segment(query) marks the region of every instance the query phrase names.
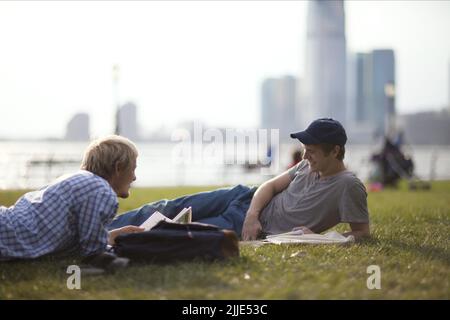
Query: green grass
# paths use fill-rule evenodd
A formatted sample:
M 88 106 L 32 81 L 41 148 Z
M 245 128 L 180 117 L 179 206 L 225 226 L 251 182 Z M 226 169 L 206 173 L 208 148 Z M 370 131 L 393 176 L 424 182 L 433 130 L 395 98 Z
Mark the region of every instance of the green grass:
M 0 263 L 0 299 L 230 299 L 450 299 L 449 277 L 450 257 L 449 246 L 450 224 L 450 182 L 434 182 L 431 191 L 408 191 L 404 183 L 398 190 L 387 190 L 376 193 L 369 193 L 369 207 L 371 218 L 372 238 L 361 243 L 349 246 L 268 245 L 260 247 L 241 247 L 241 257 L 227 262 L 206 263 L 198 262 L 175 264 L 163 266 L 151 265 L 132 266 L 118 274 L 82 277 L 80 290 L 68 290 L 66 286 L 67 276 L 66 269 L 68 265 L 80 263 L 77 259 L 58 260 L 47 258 L 37 261 Z M 170 198 L 211 188 L 150 188 L 133 190 L 131 198 L 120 202 L 121 212 L 137 207 L 147 202 L 163 198 Z M 381 290 L 369 290 L 366 286 L 368 265 L 378 265 L 381 269 Z M 0 201 L 1 205 L 12 205 L 24 191 L 0 191 Z M 337 231 L 344 231 L 346 226 L 338 226 Z

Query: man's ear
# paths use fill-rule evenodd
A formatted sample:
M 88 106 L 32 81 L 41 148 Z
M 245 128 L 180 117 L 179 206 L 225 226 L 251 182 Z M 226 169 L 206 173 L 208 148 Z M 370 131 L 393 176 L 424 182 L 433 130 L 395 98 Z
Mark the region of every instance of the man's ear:
M 123 169 L 121 164 L 118 162 L 116 162 L 114 166 L 114 173 L 115 175 L 121 173 Z
M 341 149 L 341 146 L 337 145 L 335 145 L 332 152 L 334 157 L 337 158 L 338 155 Z

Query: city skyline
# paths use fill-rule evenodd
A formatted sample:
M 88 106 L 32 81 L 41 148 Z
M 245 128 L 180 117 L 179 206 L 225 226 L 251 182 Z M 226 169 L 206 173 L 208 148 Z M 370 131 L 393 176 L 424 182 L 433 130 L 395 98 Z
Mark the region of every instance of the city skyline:
M 67 123 L 75 113 L 86 112 L 90 114 L 92 136 L 112 133 L 115 103 L 112 69 L 116 63 L 120 66 L 118 93 L 121 105 L 130 100 L 139 106 L 137 118 L 145 134 L 162 126 L 172 126 L 187 120 L 202 120 L 213 126 L 257 127 L 260 117 L 260 87 L 265 78 L 304 75 L 307 2 L 166 2 L 67 2 L 38 2 L 34 3 L 22 2 L 0 2 L 0 37 L 5 49 L 0 56 L 0 88 L 0 118 L 11 126 L 0 127 L 0 138 L 20 137 L 63 137 Z M 448 42 L 450 26 L 450 4 L 438 2 L 405 2 L 399 2 L 345 2 L 346 18 L 347 50 L 351 52 L 369 52 L 378 48 L 392 48 L 396 55 L 397 110 L 400 114 L 432 108 L 436 110 L 446 106 L 449 98 L 448 67 L 450 60 L 450 46 Z

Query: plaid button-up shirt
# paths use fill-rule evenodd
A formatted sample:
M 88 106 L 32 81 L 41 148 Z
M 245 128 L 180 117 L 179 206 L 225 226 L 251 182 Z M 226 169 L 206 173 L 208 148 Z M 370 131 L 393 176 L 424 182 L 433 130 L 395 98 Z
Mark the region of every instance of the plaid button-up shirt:
M 11 207 L 0 206 L 0 260 L 19 258 L 33 258 L 52 253 L 78 253 L 84 256 L 102 252 L 106 249 L 108 236 L 105 225 L 111 221 L 117 212 L 118 206 L 117 196 L 107 181 L 91 172 L 80 170 L 74 174 L 62 177 L 53 183 L 38 191 L 30 192 L 24 195 Z

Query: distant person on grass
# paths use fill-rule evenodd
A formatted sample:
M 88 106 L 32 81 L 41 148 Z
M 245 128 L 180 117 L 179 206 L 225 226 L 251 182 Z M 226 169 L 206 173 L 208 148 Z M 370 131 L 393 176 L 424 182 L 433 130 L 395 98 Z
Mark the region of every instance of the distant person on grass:
M 35 258 L 50 254 L 63 254 L 72 253 L 87 256 L 95 255 L 105 251 L 108 243 L 113 244 L 116 236 L 123 233 L 142 231 L 142 229 L 134 226 L 127 226 L 108 232 L 105 226 L 115 217 L 118 207 L 117 197 L 125 198 L 129 196 L 130 184 L 136 179 L 135 175 L 136 163 L 138 152 L 134 144 L 127 139 L 119 136 L 109 136 L 93 141 L 87 148 L 79 171 L 73 174 L 61 177 L 51 184 L 37 191 L 27 193 L 23 196 L 11 207 L 0 206 L 0 260 L 7 260 L 21 258 Z
M 162 200 L 148 204 L 117 217 L 108 227 L 112 229 L 128 225 L 138 226 L 157 210 L 172 219 L 184 207 L 191 206 L 193 211 L 193 221 L 215 225 L 225 229 L 232 229 L 244 240 L 253 240 L 269 234 L 276 234 L 290 231 L 295 228 L 302 228 L 305 233 L 321 233 L 341 223 L 349 223 L 351 231 L 343 235 L 352 235 L 357 239 L 369 235 L 369 217 L 367 205 L 367 194 L 363 183 L 352 173 L 346 169 L 343 160 L 347 138 L 345 130 L 339 122 L 328 118 L 313 121 L 306 130 L 291 134 L 292 138 L 298 139 L 304 146 L 303 160 L 280 175 L 264 183 L 258 189 L 240 185 L 235 187 L 194 194 L 171 200 Z

